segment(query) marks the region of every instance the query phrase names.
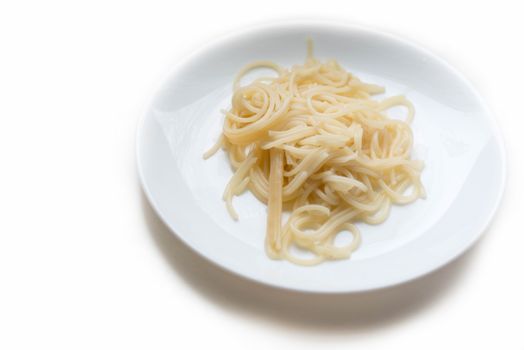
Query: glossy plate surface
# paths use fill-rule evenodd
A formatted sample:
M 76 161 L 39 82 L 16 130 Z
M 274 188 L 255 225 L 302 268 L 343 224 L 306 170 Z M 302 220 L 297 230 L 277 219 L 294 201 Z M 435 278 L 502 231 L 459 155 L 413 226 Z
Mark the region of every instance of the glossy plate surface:
M 498 130 L 488 109 L 472 86 L 452 67 L 423 48 L 391 35 L 362 28 L 315 22 L 293 22 L 254 28 L 219 39 L 195 53 L 179 64 L 156 94 L 139 127 L 137 136 L 138 168 L 144 192 L 159 215 L 178 237 L 194 250 L 211 261 L 237 274 L 273 286 L 309 292 L 356 292 L 389 286 L 413 279 L 441 267 L 462 253 L 475 242 L 486 228 L 500 201 L 505 179 L 505 161 L 502 143 Z M 228 108 L 233 77 L 244 64 L 256 60 L 272 60 L 286 67 L 305 60 L 307 36 L 315 41 L 315 55 L 320 59 L 335 58 L 349 71 L 365 81 L 386 86 L 385 96 L 403 94 L 415 104 L 416 113 L 413 125 L 415 142 L 414 157 L 424 160 L 426 165 L 422 178 L 427 191 L 427 198 L 406 206 L 394 206 L 389 217 L 383 224 L 375 226 L 360 224 L 363 242 L 350 260 L 330 261 L 314 267 L 296 266 L 288 262 L 268 259 L 264 251 L 266 208 L 249 191 L 233 201 L 241 219 L 237 223 L 229 217 L 222 199 L 223 190 L 232 173 L 224 151 L 204 162 L 202 155 L 220 135 L 223 118 L 219 109 Z

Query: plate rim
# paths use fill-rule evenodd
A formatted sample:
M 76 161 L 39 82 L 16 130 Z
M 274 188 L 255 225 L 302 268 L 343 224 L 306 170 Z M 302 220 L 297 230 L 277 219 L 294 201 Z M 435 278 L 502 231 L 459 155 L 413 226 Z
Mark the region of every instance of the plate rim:
M 232 29 L 220 35 L 208 39 L 200 43 L 197 48 L 181 56 L 163 76 L 159 83 L 154 86 L 140 115 L 135 132 L 135 162 L 141 189 L 153 211 L 174 236 L 180 240 L 185 246 L 208 262 L 226 272 L 259 284 L 279 289 L 304 293 L 319 294 L 347 294 L 367 292 L 398 286 L 418 279 L 428 275 L 448 265 L 470 250 L 484 235 L 493 221 L 499 209 L 506 189 L 507 177 L 507 156 L 505 143 L 495 115 L 485 100 L 469 80 L 457 69 L 445 60 L 418 43 L 398 35 L 374 28 L 359 24 L 350 24 L 336 20 L 332 21 L 316 20 L 283 20 L 266 22 Z M 317 27 L 331 30 L 361 32 L 375 35 L 408 46 L 429 56 L 456 76 L 468 89 L 477 100 L 486 114 L 489 127 L 500 153 L 501 168 L 499 189 L 495 202 L 491 207 L 475 237 L 457 252 L 446 257 L 422 273 L 410 275 L 406 278 L 401 278 L 393 283 L 385 283 L 375 286 L 343 290 L 338 289 L 330 290 L 283 285 L 269 280 L 263 280 L 249 274 L 243 273 L 204 254 L 181 234 L 179 234 L 177 228 L 166 220 L 147 184 L 143 170 L 143 165 L 140 157 L 143 147 L 141 134 L 148 119 L 149 113 L 157 95 L 176 73 L 194 58 L 202 53 L 220 46 L 229 41 L 242 38 L 247 35 L 268 30 L 282 30 L 293 27 Z

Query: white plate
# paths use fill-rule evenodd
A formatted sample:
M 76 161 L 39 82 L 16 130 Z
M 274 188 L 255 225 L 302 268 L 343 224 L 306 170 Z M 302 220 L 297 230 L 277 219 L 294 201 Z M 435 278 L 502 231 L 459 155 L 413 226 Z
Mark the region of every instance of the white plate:
M 308 292 L 356 292 L 390 286 L 416 278 L 444 265 L 462 253 L 476 241 L 485 229 L 500 201 L 505 179 L 505 159 L 500 135 L 492 117 L 479 95 L 461 75 L 446 63 L 421 47 L 396 37 L 367 29 L 316 22 L 294 22 L 254 28 L 222 38 L 191 55 L 175 69 L 154 98 L 138 129 L 138 167 L 144 191 L 155 210 L 165 223 L 186 244 L 211 261 L 239 275 L 274 286 Z M 223 151 L 205 162 L 201 156 L 215 141 L 219 135 L 223 118 L 219 110 L 228 107 L 232 80 L 238 69 L 250 61 L 268 59 L 287 66 L 304 61 L 307 37 L 312 37 L 315 43 L 315 54 L 320 59 L 335 58 L 347 69 L 363 79 L 386 87 L 386 95 L 404 94 L 415 104 L 416 114 L 413 126 L 415 139 L 415 157 L 425 160 L 426 165 L 422 178 L 427 190 L 427 198 L 406 206 L 394 206 L 386 223 L 376 226 L 360 225 L 363 243 L 350 260 L 330 261 L 314 267 L 304 267 L 269 259 L 264 252 L 266 208 L 248 192 L 233 201 L 241 217 L 237 223 L 229 217 L 222 200 L 222 192 L 232 173 Z

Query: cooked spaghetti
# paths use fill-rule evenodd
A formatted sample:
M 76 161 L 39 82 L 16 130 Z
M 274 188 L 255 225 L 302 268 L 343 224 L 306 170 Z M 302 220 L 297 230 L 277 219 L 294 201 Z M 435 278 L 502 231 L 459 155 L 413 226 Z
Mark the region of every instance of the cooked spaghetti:
M 323 63 L 313 57 L 312 41 L 309 41 L 306 63 L 286 69 L 270 61 L 258 61 L 245 66 L 234 79 L 232 106 L 225 114 L 223 132 L 218 141 L 203 157 L 208 158 L 222 147 L 228 153 L 230 162 L 235 171 L 225 190 L 223 197 L 230 215 L 237 221 L 238 216 L 233 206 L 233 198 L 248 189 L 261 201 L 268 205 L 266 252 L 271 258 L 283 258 L 301 265 L 315 265 L 327 259 L 347 259 L 360 243 L 360 234 L 354 223 L 360 221 L 370 224 L 381 224 L 388 216 L 392 203 L 406 204 L 426 195 L 420 179 L 423 162 L 409 158 L 414 141 L 410 124 L 414 115 L 414 106 L 403 96 L 390 97 L 380 101 L 370 97 L 384 91 L 383 87 L 365 83 L 346 71 L 333 59 Z M 241 86 L 240 81 L 249 71 L 263 67 L 275 70 L 277 76 L 259 78 L 245 86 Z M 407 113 L 404 121 L 387 117 L 387 110 L 396 106 L 404 106 Z M 353 237 L 349 244 L 340 246 L 335 243 L 336 236 L 343 231 L 350 232 Z M 293 253 L 293 245 L 313 254 L 311 258 L 300 257 Z M 285 210 L 291 212 L 287 222 L 282 226 L 282 215 Z

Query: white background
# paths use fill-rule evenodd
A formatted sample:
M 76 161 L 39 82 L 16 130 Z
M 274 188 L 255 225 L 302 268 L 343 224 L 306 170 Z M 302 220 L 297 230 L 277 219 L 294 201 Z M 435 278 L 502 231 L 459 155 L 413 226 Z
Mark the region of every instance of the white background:
M 227 347 L 231 349 L 387 348 L 424 349 L 477 348 L 524 349 L 524 235 L 522 207 L 524 168 L 524 53 L 522 36 L 524 23 L 517 1 L 315 1 L 193 1 L 0 1 L 0 324 L 0 349 L 154 349 Z M 505 138 L 508 157 L 508 186 L 498 214 L 484 238 L 462 258 L 428 277 L 401 287 L 355 296 L 310 296 L 270 289 L 241 279 L 208 264 L 181 244 L 159 221 L 141 194 L 135 168 L 134 140 L 137 121 L 155 87 L 181 57 L 223 33 L 254 24 L 288 18 L 341 20 L 387 31 L 419 43 L 448 60 L 475 84 L 495 113 Z

